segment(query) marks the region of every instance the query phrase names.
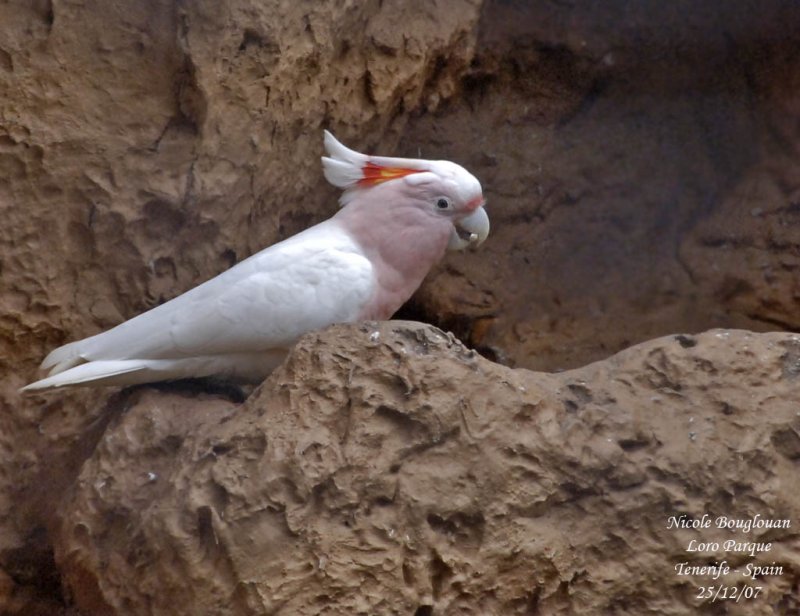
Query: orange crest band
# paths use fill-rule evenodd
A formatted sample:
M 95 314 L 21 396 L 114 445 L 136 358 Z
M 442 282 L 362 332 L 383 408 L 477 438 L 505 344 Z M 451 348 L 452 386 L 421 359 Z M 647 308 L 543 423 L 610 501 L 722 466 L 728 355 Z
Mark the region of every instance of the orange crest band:
M 419 169 L 412 169 L 397 167 L 384 167 L 368 161 L 362 168 L 363 177 L 357 182 L 361 186 L 373 186 L 383 182 L 407 176 L 408 175 L 421 172 Z

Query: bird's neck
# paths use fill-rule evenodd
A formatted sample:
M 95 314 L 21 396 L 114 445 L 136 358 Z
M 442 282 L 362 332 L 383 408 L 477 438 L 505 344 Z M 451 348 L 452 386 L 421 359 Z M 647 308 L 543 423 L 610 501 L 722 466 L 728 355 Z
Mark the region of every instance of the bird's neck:
M 447 220 L 428 213 L 410 201 L 382 202 L 374 199 L 356 199 L 338 212 L 335 217 L 355 240 L 373 264 L 376 282 L 376 291 L 361 317 L 365 319 L 389 319 L 417 289 L 434 264 L 442 258 L 447 246 L 452 226 Z

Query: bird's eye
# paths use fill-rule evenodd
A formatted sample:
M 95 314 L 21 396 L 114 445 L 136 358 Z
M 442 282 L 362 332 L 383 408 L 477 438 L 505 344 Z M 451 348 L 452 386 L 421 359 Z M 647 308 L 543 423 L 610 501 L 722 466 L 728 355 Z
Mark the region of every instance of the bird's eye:
M 437 200 L 436 205 L 438 209 L 445 210 L 450 208 L 451 206 L 450 200 L 446 198 L 442 197 Z

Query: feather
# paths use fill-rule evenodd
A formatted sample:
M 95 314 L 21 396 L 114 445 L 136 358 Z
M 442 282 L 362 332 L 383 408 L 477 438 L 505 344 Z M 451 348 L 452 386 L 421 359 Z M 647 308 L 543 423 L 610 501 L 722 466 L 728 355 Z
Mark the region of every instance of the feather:
M 100 334 L 64 345 L 50 353 L 41 364 L 48 376 L 22 389 L 28 391 L 73 385 L 123 385 L 190 377 L 219 376 L 256 382 L 268 375 L 303 334 L 337 323 L 389 318 L 412 294 L 448 246 L 458 248 L 479 245 L 490 231 L 479 181 L 465 169 L 451 162 L 368 156 L 345 147 L 326 131 L 325 146 L 328 156 L 322 159 L 326 179 L 345 190 L 340 202 L 345 206 L 334 217 L 257 253 L 214 278 L 161 305 Z
M 288 349 L 280 348 L 257 353 L 238 353 L 192 357 L 177 359 L 143 359 L 101 360 L 85 363 L 27 385 L 19 390 L 25 392 L 68 386 L 101 385 L 130 385 L 188 377 L 230 376 L 245 380 L 256 381 L 279 365 L 286 356 Z
M 49 376 L 26 389 L 36 389 L 89 382 L 124 374 L 118 360 L 183 360 L 201 357 L 228 357 L 232 354 L 246 355 L 254 365 L 238 365 L 236 372 L 248 374 L 247 380 L 264 378 L 275 365 L 260 365 L 264 349 L 289 349 L 303 333 L 335 323 L 355 320 L 372 293 L 375 284 L 371 264 L 351 237 L 334 220 L 328 220 L 260 252 L 227 271 L 172 300 L 98 335 L 65 345 L 50 353 L 41 367 L 50 369 Z M 156 369 L 165 371 L 161 378 L 148 378 L 144 381 L 125 379 L 125 383 L 204 375 L 197 374 L 196 363 L 176 361 L 171 364 L 144 364 L 151 376 Z M 95 372 L 85 366 L 103 363 L 111 373 Z M 123 369 L 129 372 L 135 364 L 127 363 Z

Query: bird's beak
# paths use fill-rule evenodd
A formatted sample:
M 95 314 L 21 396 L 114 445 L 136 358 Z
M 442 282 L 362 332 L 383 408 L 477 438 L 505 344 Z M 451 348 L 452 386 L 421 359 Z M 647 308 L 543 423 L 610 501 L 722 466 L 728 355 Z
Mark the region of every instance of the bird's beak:
M 448 245 L 448 250 L 463 250 L 468 247 L 476 247 L 482 243 L 488 236 L 490 229 L 490 223 L 484 207 L 478 207 L 469 215 L 454 223 L 454 227 Z

